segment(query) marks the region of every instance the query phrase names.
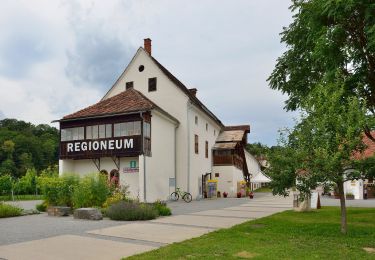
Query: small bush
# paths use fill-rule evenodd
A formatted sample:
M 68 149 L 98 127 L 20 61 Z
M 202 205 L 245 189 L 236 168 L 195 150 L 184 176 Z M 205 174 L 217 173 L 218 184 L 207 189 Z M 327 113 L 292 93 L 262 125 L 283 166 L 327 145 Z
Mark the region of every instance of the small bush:
M 110 219 L 115 220 L 124 220 L 128 221 L 139 220 L 147 220 L 154 219 L 159 216 L 158 215 L 158 211 L 151 205 L 132 202 L 121 201 L 117 203 L 110 206 L 107 211 L 106 214 Z
M 7 174 L 5 175 L 0 176 L 0 195 L 9 195 L 11 194 L 12 186 L 12 179 L 10 175 Z
M 37 187 L 37 174 L 35 169 L 28 169 L 25 175 L 20 178 L 14 185 L 14 193 L 23 195 L 30 194 L 35 194 L 38 192 Z
M 89 207 L 101 207 L 106 200 L 110 193 L 109 186 L 108 186 L 106 177 L 100 174 L 91 174 L 83 177 L 75 187 L 72 196 L 72 200 L 74 208 Z
M 20 216 L 22 213 L 22 209 L 18 207 L 12 205 L 1 203 L 0 204 L 0 218 L 12 217 L 16 216 Z
M 48 204 L 44 201 L 43 203 L 39 204 L 36 205 L 36 210 L 38 210 L 40 212 L 46 212 L 47 210 Z
M 154 208 L 158 211 L 158 215 L 163 216 L 168 216 L 172 215 L 171 210 L 171 209 L 167 207 L 166 203 L 158 201 L 154 202 L 156 203 L 153 203 Z
M 103 208 L 107 208 L 112 205 L 118 202 L 123 201 L 130 201 L 130 199 L 128 197 L 129 193 L 128 188 L 129 190 L 129 186 L 121 186 L 123 187 L 118 187 L 114 189 L 110 189 L 112 190 L 112 195 L 106 199 L 106 200 L 103 204 Z

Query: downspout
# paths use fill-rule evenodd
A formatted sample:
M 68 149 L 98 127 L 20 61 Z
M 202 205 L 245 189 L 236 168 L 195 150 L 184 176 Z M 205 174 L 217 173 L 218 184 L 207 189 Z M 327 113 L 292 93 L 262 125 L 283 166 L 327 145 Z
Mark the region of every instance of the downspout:
M 189 111 L 191 107 L 191 103 L 188 99 L 187 106 L 187 138 L 188 146 L 187 144 L 188 149 L 187 160 L 187 192 L 191 193 L 190 192 L 190 134 L 191 136 L 190 129 L 190 124 Z
M 143 163 L 143 195 L 143 199 L 145 203 L 146 201 L 146 161 L 144 149 L 144 121 L 143 112 L 140 112 L 140 116 L 142 119 L 142 145 Z
M 177 158 L 176 153 L 177 155 L 177 142 L 176 144 L 177 136 L 177 129 L 178 125 L 176 125 L 174 131 L 174 173 L 175 185 L 175 189 L 176 191 L 177 183 Z

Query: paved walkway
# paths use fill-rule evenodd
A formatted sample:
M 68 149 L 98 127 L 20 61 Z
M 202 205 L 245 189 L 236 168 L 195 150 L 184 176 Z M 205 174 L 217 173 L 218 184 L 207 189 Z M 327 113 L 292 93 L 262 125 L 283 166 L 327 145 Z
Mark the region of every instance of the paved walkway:
M 42 215 L 23 217 L 0 220 L 0 244 L 0 259 L 36 259 L 40 260 L 47 259 L 116 259 L 148 251 L 171 243 L 178 242 L 205 234 L 220 228 L 227 228 L 246 221 L 267 216 L 284 210 L 291 209 L 292 205 L 291 198 L 274 197 L 269 194 L 257 194 L 254 200 L 246 199 L 226 199 L 195 201 L 191 203 L 177 202 L 169 204 L 174 215 L 150 221 L 136 222 L 118 222 L 107 220 L 95 222 L 75 220 L 70 217 L 62 218 L 50 217 Z M 23 239 L 13 240 L 14 233 L 25 234 L 25 230 L 35 230 L 35 226 L 31 224 L 37 220 L 44 223 L 50 221 L 49 225 L 56 224 L 60 228 L 62 222 L 71 228 L 64 232 L 56 232 L 39 234 L 39 238 L 32 238 L 34 234 L 26 234 L 25 242 L 14 243 Z M 9 221 L 19 220 L 18 225 L 13 225 L 12 230 L 6 228 L 8 223 L 3 223 L 4 220 Z M 37 229 L 44 229 L 44 225 L 40 225 Z M 10 238 L 3 238 L 7 235 L 7 231 Z

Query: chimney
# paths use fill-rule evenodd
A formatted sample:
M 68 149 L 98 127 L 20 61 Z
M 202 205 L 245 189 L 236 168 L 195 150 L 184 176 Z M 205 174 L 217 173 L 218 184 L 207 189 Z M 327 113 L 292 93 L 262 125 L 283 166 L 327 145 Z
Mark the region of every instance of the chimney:
M 196 96 L 197 90 L 196 88 L 192 88 L 188 90 L 190 91 L 190 93 L 195 96 Z
M 147 53 L 149 53 L 150 56 L 151 54 L 151 40 L 150 38 L 146 38 L 145 40 L 144 38 L 144 48 Z

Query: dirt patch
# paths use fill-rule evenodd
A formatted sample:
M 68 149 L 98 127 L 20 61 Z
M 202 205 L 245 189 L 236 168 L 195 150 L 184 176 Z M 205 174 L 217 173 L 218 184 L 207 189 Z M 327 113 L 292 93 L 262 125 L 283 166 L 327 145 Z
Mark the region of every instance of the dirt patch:
M 238 252 L 238 253 L 233 255 L 233 256 L 242 258 L 249 259 L 253 258 L 257 256 L 258 256 L 260 255 L 256 253 L 252 253 L 247 251 L 240 251 L 242 252 Z
M 253 228 L 263 228 L 266 226 L 263 224 L 254 224 L 250 226 Z
M 375 254 L 375 248 L 366 247 L 362 249 L 369 253 L 374 254 Z

